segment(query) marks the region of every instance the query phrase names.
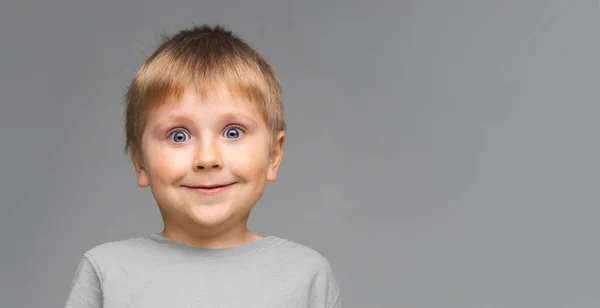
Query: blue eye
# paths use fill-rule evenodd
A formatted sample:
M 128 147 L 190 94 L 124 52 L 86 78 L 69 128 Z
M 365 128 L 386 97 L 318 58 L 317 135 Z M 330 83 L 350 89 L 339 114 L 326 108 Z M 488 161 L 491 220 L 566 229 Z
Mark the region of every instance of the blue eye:
M 240 136 L 244 133 L 241 128 L 235 127 L 231 127 L 233 128 L 229 128 L 224 132 L 224 136 L 227 138 L 232 139 L 236 139 L 242 137 Z
M 175 142 L 182 142 L 186 141 L 190 138 L 188 134 L 186 132 L 182 131 L 175 131 L 169 135 L 169 139 Z

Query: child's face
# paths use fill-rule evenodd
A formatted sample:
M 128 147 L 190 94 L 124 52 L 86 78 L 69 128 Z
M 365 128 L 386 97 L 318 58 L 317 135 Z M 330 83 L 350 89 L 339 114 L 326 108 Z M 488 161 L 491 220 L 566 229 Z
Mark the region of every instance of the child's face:
M 219 226 L 237 227 L 245 223 L 251 210 L 263 193 L 267 181 L 274 181 L 283 151 L 284 132 L 278 134 L 274 153 L 271 150 L 272 135 L 259 111 L 251 102 L 232 98 L 227 91 L 222 90 L 200 102 L 194 91 L 188 90 L 177 104 L 170 104 L 160 107 L 149 114 L 142 140 L 143 163 L 134 161 L 138 177 L 138 185 L 150 187 L 164 217 L 167 229 L 171 223 L 175 228 L 190 227 L 213 228 Z

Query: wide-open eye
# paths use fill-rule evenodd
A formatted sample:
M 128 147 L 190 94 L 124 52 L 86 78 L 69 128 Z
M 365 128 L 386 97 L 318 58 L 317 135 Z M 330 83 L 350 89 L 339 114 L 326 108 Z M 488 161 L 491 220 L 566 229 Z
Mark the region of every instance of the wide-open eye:
M 229 139 L 235 139 L 240 138 L 243 134 L 244 133 L 242 129 L 238 127 L 233 127 L 226 129 L 223 136 Z
M 187 141 L 190 137 L 189 134 L 183 131 L 174 131 L 169 135 L 169 139 L 175 142 L 183 142 Z

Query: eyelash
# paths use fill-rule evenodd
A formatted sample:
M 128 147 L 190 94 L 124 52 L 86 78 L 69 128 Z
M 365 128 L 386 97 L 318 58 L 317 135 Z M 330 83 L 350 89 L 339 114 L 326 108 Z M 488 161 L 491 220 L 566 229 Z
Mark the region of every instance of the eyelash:
M 246 131 L 242 126 L 235 124 L 233 125 L 231 125 L 225 128 L 224 131 L 228 130 L 229 129 L 236 128 L 234 129 L 238 129 L 244 133 L 245 135 Z

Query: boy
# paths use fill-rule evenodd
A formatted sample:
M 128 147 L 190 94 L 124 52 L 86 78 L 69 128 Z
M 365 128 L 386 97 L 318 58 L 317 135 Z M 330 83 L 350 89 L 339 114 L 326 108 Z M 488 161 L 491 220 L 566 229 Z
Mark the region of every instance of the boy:
M 246 224 L 251 210 L 263 193 L 267 181 L 274 181 L 282 158 L 286 127 L 280 85 L 273 69 L 261 56 L 238 37 L 221 27 L 204 25 L 181 31 L 167 40 L 145 61 L 133 80 L 126 95 L 126 149 L 131 157 L 140 187 L 150 187 L 159 207 L 164 223 L 164 230 L 149 236 L 102 244 L 87 251 L 79 263 L 66 306 L 70 308 L 120 308 L 279 307 L 341 308 L 339 288 L 328 261 L 315 250 L 275 236 L 262 237 L 248 231 Z

